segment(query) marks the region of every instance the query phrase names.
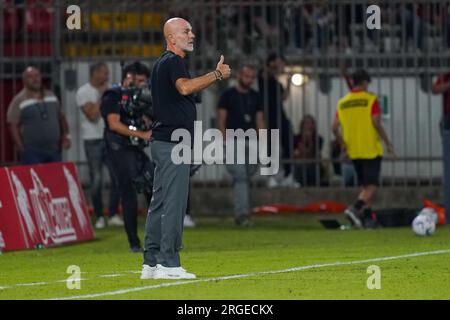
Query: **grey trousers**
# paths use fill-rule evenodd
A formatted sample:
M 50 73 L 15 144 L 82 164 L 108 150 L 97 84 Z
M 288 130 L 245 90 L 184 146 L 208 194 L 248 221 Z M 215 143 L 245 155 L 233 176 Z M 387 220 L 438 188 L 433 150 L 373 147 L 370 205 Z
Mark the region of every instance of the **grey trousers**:
M 255 164 L 231 164 L 226 166 L 227 170 L 233 179 L 234 210 L 236 217 L 249 214 L 250 212 L 250 179 L 256 172 L 259 166 Z
M 249 154 L 250 150 L 248 141 L 245 142 L 245 163 L 241 164 L 237 164 L 238 152 L 242 152 L 242 150 L 239 150 L 237 142 L 235 140 L 234 159 L 234 164 L 227 164 L 226 168 L 228 172 L 232 177 L 233 185 L 234 207 L 235 217 L 239 217 L 250 213 L 250 181 L 251 177 L 255 174 L 258 168 L 258 164 L 249 164 Z M 254 149 L 253 152 L 257 152 Z
M 190 164 L 182 164 L 176 165 L 172 162 L 171 155 L 172 150 L 175 144 L 161 141 L 151 141 L 151 153 L 155 166 L 153 196 L 148 211 L 145 229 L 144 250 L 144 264 L 151 266 L 158 264 L 168 267 L 178 267 L 181 265 L 179 252 L 182 247 L 183 219 L 186 212 L 189 188 L 189 182 Z

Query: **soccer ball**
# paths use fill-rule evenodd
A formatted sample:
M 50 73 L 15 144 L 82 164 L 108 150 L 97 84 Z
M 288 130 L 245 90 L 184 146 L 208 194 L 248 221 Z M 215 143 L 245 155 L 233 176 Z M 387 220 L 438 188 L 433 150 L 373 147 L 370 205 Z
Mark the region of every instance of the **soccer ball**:
M 429 236 L 433 234 L 435 230 L 436 226 L 436 225 L 433 219 L 430 215 L 426 214 L 420 214 L 413 220 L 412 225 L 413 232 L 417 235 L 422 236 Z
M 423 208 L 419 213 L 419 215 L 427 215 L 431 217 L 435 224 L 439 223 L 438 222 L 438 215 L 436 211 L 432 208 Z

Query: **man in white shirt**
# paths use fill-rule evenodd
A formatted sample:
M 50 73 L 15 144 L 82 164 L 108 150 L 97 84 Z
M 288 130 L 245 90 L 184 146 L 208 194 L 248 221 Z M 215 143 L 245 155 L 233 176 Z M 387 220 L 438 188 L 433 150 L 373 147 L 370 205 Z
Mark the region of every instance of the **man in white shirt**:
M 81 111 L 81 128 L 85 151 L 89 169 L 92 201 L 95 214 L 97 218 L 95 227 L 99 229 L 106 227 L 106 222 L 103 213 L 102 195 L 103 175 L 103 164 L 106 164 L 109 170 L 111 179 L 111 190 L 109 208 L 110 217 L 109 218 L 108 225 L 123 226 L 123 222 L 120 217 L 116 214 L 120 199 L 116 179 L 109 166 L 104 155 L 103 135 L 104 131 L 104 123 L 100 113 L 100 100 L 108 85 L 108 79 L 109 73 L 108 66 L 101 61 L 90 66 L 90 81 L 79 88 L 76 94 L 76 102 Z

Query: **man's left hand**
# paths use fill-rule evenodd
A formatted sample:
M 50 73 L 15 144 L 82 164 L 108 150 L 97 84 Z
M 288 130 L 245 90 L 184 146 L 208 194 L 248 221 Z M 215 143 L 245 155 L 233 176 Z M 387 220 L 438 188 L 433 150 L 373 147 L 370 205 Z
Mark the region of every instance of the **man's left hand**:
M 70 148 L 71 146 L 71 139 L 70 135 L 64 135 L 61 140 L 61 144 L 62 148 L 66 150 Z

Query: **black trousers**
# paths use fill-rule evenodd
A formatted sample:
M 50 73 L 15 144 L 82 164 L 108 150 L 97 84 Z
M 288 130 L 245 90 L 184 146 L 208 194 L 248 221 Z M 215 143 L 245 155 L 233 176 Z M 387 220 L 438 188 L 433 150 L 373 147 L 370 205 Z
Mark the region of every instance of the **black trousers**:
M 271 130 L 275 129 L 279 129 L 280 138 L 279 142 L 281 149 L 281 158 L 285 160 L 291 160 L 293 152 L 293 132 L 291 124 L 287 118 L 283 117 L 280 124 L 273 120 L 269 124 L 269 129 Z M 292 170 L 292 163 L 287 163 L 283 165 L 284 172 L 284 176 L 286 177 L 291 174 Z M 269 132 L 268 139 L 268 147 L 269 155 L 271 152 L 271 136 Z
M 138 198 L 134 182 L 135 179 L 143 176 L 145 171 L 146 170 L 151 172 L 152 177 L 151 181 L 153 181 L 153 165 L 147 155 L 140 149 L 132 146 L 126 147 L 115 147 L 107 146 L 107 156 L 108 156 L 113 170 L 112 170 L 119 184 L 119 189 L 121 197 L 124 216 L 124 223 L 130 247 L 141 247 L 141 243 L 137 233 L 137 220 Z M 148 204 L 151 198 L 151 191 L 145 194 Z

